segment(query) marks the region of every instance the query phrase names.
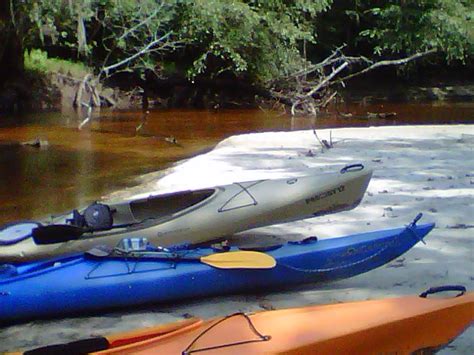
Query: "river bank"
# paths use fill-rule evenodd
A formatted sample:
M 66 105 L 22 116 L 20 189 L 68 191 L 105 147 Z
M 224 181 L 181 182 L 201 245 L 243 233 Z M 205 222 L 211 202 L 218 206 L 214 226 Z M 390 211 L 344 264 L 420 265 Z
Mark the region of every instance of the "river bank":
M 0 84 L 0 113 L 21 113 L 43 110 L 66 110 L 88 106 L 125 110 L 138 109 L 142 110 L 179 108 L 219 110 L 233 108 L 284 108 L 284 105 L 268 97 L 264 88 L 258 88 L 244 81 L 219 79 L 213 80 L 190 81 L 183 74 L 150 79 L 144 79 L 135 74 L 124 74 L 99 82 L 91 69 L 81 64 L 47 57 L 45 52 L 32 51 L 26 62 L 28 69 L 23 77 L 17 77 Z M 470 102 L 474 101 L 474 84 L 470 80 L 460 79 L 462 71 L 451 78 L 433 73 L 427 78 L 411 82 L 393 75 L 392 71 L 382 71 L 351 80 L 342 88 L 338 89 L 338 94 L 321 109 L 322 115 L 326 112 L 340 113 L 339 105 L 344 102 L 355 102 L 364 105 L 383 102 Z M 346 117 L 347 112 L 342 112 L 341 117 Z M 381 82 L 380 75 L 386 79 Z
M 233 135 L 257 132 L 295 131 L 300 130 L 358 126 L 364 127 L 371 126 L 433 124 L 474 124 L 474 103 L 469 102 L 409 103 L 383 102 L 362 104 L 346 102 L 340 105 L 341 112 L 351 113 L 351 118 L 342 117 L 336 113 L 327 113 L 317 118 L 297 117 L 293 118 L 275 111 L 251 110 L 150 110 L 145 121 L 141 111 L 102 110 L 93 112 L 92 120 L 80 130 L 76 129 L 84 117 L 80 113 L 70 109 L 59 112 L 42 112 L 21 116 L 7 116 L 0 123 L 0 224 L 23 219 L 40 219 L 90 203 L 112 192 L 141 184 L 143 180 L 140 176 L 153 171 L 161 171 L 178 161 L 208 151 L 221 141 Z M 376 112 L 397 112 L 396 116 L 382 118 L 367 114 Z M 39 141 L 41 145 L 30 144 Z M 172 142 L 173 137 L 178 144 Z
M 211 151 L 180 162 L 164 174 L 153 173 L 145 176 L 141 185 L 110 194 L 109 198 L 128 198 L 143 194 L 209 186 L 237 181 L 298 175 L 309 169 L 332 170 L 353 162 L 363 162 L 374 167 L 374 175 L 362 204 L 352 211 L 259 229 L 283 237 L 288 234 L 311 235 L 326 238 L 365 231 L 406 225 L 421 211 L 424 215 L 421 222 L 436 222 L 437 226 L 426 239 L 426 245 L 419 244 L 400 258 L 385 266 L 360 276 L 323 285 L 311 285 L 298 289 L 254 295 L 238 295 L 191 301 L 172 305 L 157 305 L 149 308 L 110 313 L 102 315 L 49 321 L 38 321 L 0 329 L 0 351 L 29 348 L 53 342 L 65 341 L 172 321 L 191 315 L 209 317 L 241 311 L 248 311 L 377 298 L 419 293 L 432 286 L 447 284 L 461 284 L 472 290 L 474 286 L 473 264 L 472 215 L 474 215 L 474 125 L 444 125 L 440 126 L 414 126 L 347 128 L 316 131 L 319 138 L 329 140 L 330 131 L 334 145 L 332 149 L 323 149 L 311 130 L 244 134 L 231 137 L 222 141 Z M 471 354 L 474 349 L 472 328 L 441 352 L 443 354 Z

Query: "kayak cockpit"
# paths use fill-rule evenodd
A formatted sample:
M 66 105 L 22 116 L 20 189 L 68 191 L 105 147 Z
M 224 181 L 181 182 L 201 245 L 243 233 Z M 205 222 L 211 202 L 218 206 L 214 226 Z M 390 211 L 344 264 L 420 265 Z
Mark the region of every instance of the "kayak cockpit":
M 112 233 L 121 233 L 151 227 L 167 220 L 175 218 L 180 214 L 184 214 L 210 201 L 217 192 L 217 188 L 210 188 L 193 191 L 182 191 L 113 204 L 106 204 L 96 202 L 81 210 L 74 210 L 68 215 L 60 216 L 47 225 L 39 225 L 30 232 L 34 242 L 39 245 L 59 243 L 80 238 L 81 237 L 90 238 L 98 235 L 102 236 Z
M 108 230 L 114 228 L 121 228 L 144 222 L 148 220 L 160 220 L 170 218 L 177 213 L 188 209 L 208 199 L 215 193 L 216 189 L 204 189 L 195 191 L 181 191 L 172 193 L 153 196 L 124 203 L 113 204 L 93 203 L 81 212 L 75 209 L 72 213 L 72 218 L 66 220 L 68 224 L 88 230 L 90 232 Z
M 182 191 L 173 193 L 154 196 L 141 200 L 137 200 L 130 202 L 130 211 L 136 221 L 143 221 L 149 219 L 169 216 L 192 207 L 209 198 L 215 193 L 216 189 L 202 189 L 204 190 L 190 191 Z
M 65 257 L 61 257 L 21 264 L 4 264 L 0 265 L 0 284 L 3 280 L 7 281 L 14 277 L 21 277 L 23 278 L 33 276 L 40 272 L 49 272 L 57 268 L 74 263 L 81 262 L 80 254 L 76 254 Z

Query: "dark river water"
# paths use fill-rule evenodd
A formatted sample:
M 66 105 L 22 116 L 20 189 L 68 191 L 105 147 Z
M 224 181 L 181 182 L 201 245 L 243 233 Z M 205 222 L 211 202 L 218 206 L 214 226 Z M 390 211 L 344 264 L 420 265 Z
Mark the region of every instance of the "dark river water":
M 81 130 L 77 128 L 83 116 L 73 111 L 67 112 L 40 113 L 17 117 L 0 116 L 0 224 L 16 220 L 34 219 L 61 212 L 89 203 L 113 191 L 137 184 L 137 177 L 147 173 L 164 169 L 179 160 L 209 150 L 220 141 L 235 134 L 254 132 L 300 130 L 313 127 L 320 128 L 359 126 L 409 124 L 441 124 L 474 123 L 474 103 L 450 103 L 376 104 L 365 106 L 354 104 L 338 108 L 342 112 L 351 112 L 352 118 L 344 118 L 334 113 L 323 114 L 316 119 L 294 118 L 274 112 L 258 110 L 199 111 L 191 110 L 161 110 L 151 111 L 145 121 L 140 111 L 126 112 L 115 112 L 107 111 L 95 112 L 93 120 Z M 367 118 L 367 112 L 397 112 L 396 117 L 389 119 Z M 20 144 L 35 139 L 47 142 L 43 147 L 36 147 Z

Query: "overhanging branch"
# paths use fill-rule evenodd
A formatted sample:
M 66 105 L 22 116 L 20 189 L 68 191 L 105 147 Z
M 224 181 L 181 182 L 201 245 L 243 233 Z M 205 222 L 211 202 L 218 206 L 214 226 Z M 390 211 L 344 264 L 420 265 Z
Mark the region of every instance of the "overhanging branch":
M 425 56 L 434 53 L 438 51 L 435 49 L 431 49 L 426 51 L 414 54 L 408 57 L 395 60 L 383 60 L 372 64 L 368 67 L 358 72 L 353 73 L 337 80 L 333 83 L 338 83 L 358 76 L 366 73 L 377 68 L 385 66 L 400 65 L 406 64 L 409 62 Z M 356 61 L 356 60 L 368 62 L 367 58 L 363 57 L 353 57 L 350 61 Z
M 341 48 L 337 48 L 334 52 L 321 62 L 303 70 L 297 72 L 292 75 L 283 77 L 273 82 L 268 92 L 276 100 L 290 108 L 290 112 L 293 116 L 298 114 L 316 116 L 320 109 L 328 105 L 331 101 L 335 99 L 337 91 L 333 90 L 334 84 L 343 84 L 345 80 L 353 78 L 378 68 L 386 66 L 403 65 L 425 56 L 436 52 L 435 48 L 423 52 L 417 53 L 407 57 L 394 60 L 384 60 L 377 62 L 362 56 L 358 57 L 354 57 L 346 56 L 342 53 Z M 366 67 L 361 70 L 345 76 L 346 77 L 338 77 L 343 70 L 349 67 L 350 64 L 358 64 Z M 311 79 L 305 76 L 311 72 Z
M 144 47 L 140 50 L 129 57 L 109 66 L 105 67 L 102 68 L 101 71 L 107 74 L 109 71 L 117 68 L 124 65 L 137 58 L 151 51 L 151 49 L 160 43 L 161 43 L 167 38 L 171 35 L 172 32 L 168 32 L 168 33 L 157 39 L 156 39 L 149 43 Z

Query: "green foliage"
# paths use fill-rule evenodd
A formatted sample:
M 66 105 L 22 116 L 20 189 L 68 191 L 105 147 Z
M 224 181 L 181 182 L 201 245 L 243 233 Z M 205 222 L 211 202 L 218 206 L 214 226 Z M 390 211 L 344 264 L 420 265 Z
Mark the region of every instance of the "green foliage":
M 23 0 L 13 2 L 11 21 L 0 18 L 0 28 L 21 34 L 21 40 L 26 49 L 41 48 L 51 53 L 59 52 L 65 58 L 79 59 L 95 68 L 97 72 L 106 67 L 110 67 L 109 74 L 121 70 L 139 70 L 160 68 L 164 74 L 179 70 L 192 79 L 203 77 L 215 78 L 221 75 L 229 75 L 264 84 L 297 71 L 311 59 L 317 60 L 318 54 L 322 57 L 344 42 L 349 44 L 348 50 L 354 55 L 372 53 L 382 56 L 394 54 L 410 54 L 433 48 L 439 49 L 448 61 L 474 58 L 474 5 L 472 0 L 285 0 L 90 0 Z M 34 58 L 26 58 L 30 65 L 39 65 L 46 60 L 36 52 L 31 52 Z
M 25 0 L 30 6 L 29 16 L 31 24 L 29 32 L 26 37 L 28 48 L 41 47 L 46 49 L 55 48 L 62 48 L 64 53 L 68 53 L 89 62 L 99 69 L 110 64 L 124 59 L 138 52 L 147 44 L 163 34 L 163 25 L 172 19 L 172 6 L 175 2 L 169 0 L 160 4 L 155 0 L 62 0 L 49 0 L 40 2 L 33 0 Z M 139 57 L 140 61 L 130 61 L 127 69 L 133 69 L 134 65 L 146 66 L 150 51 Z
M 299 50 L 302 41 L 315 42 L 313 21 L 320 12 L 329 9 L 332 0 L 291 0 L 250 0 L 246 1 L 210 0 L 169 0 L 158 2 L 154 0 L 80 0 L 76 1 L 52 0 L 40 2 L 28 0 L 31 8 L 30 15 L 32 30 L 29 36 L 29 46 L 56 46 L 76 49 L 78 53 L 100 68 L 126 59 L 139 52 L 148 44 L 166 33 L 172 34 L 172 42 L 168 47 L 175 59 L 182 62 L 177 64 L 191 79 L 200 76 L 214 77 L 226 72 L 236 76 L 245 76 L 256 81 L 264 82 L 299 69 L 304 60 Z M 147 51 L 125 66 L 129 70 L 137 68 L 153 68 L 164 54 Z M 181 59 L 182 45 L 186 54 Z
M 315 18 L 317 14 L 329 8 L 331 0 L 312 1 L 302 0 L 285 1 L 283 0 L 251 1 L 199 0 L 194 2 L 184 1 L 180 2 L 178 11 L 177 32 L 182 39 L 187 41 L 195 54 L 193 63 L 189 68 L 188 74 L 191 78 L 200 75 L 217 75 L 223 72 L 230 72 L 236 75 L 244 74 L 256 81 L 264 82 L 276 77 L 285 75 L 300 68 L 304 60 L 299 50 L 302 41 L 315 42 L 314 29 L 311 24 L 311 19 Z
M 364 14 L 371 26 L 360 33 L 362 38 L 372 43 L 374 53 L 380 55 L 384 53 L 408 53 L 419 52 L 433 48 L 444 54 L 447 61 L 461 60 L 474 55 L 474 3 L 470 0 L 395 0 L 379 2 L 380 6 L 371 7 L 374 2 L 366 1 Z
M 43 74 L 56 73 L 68 74 L 74 77 L 83 77 L 92 70 L 82 63 L 81 63 L 55 58 L 48 58 L 47 53 L 39 49 L 33 49 L 25 53 L 24 59 L 25 63 L 25 70 L 31 71 Z
M 69 1 L 59 0 L 49 0 L 40 2 L 33 0 L 25 0 L 23 3 L 29 7 L 28 18 L 30 23 L 29 30 L 25 38 L 28 47 L 56 45 L 68 48 L 74 48 L 81 52 L 87 53 L 88 49 L 87 45 L 84 41 L 84 34 L 79 22 L 89 18 L 93 15 L 91 8 L 92 0 Z

